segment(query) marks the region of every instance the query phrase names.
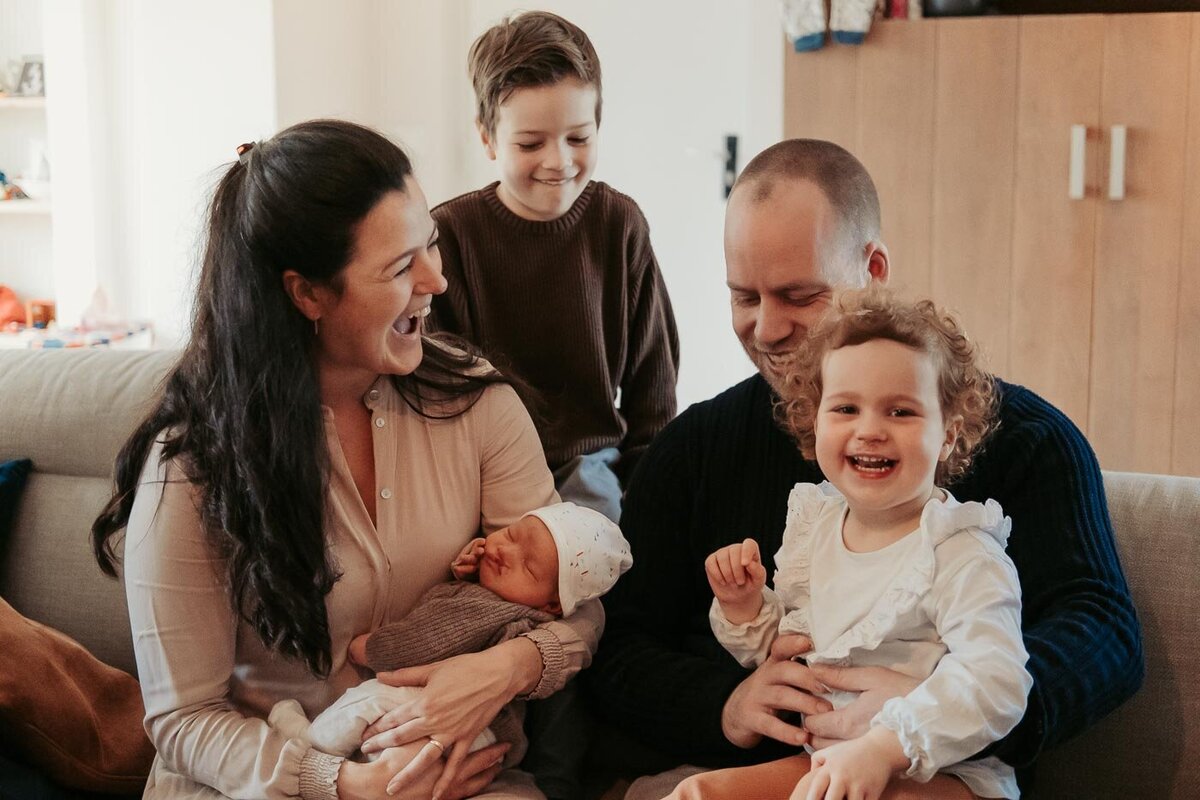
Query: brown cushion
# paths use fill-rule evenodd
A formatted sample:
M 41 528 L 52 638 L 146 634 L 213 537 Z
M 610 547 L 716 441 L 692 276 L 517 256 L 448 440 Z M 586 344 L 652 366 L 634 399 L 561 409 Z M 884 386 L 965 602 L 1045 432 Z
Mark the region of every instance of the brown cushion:
M 83 790 L 109 792 L 137 792 L 143 787 L 155 752 L 142 727 L 144 710 L 138 682 L 128 674 L 99 662 L 84 648 L 61 633 L 22 616 L 0 598 L 0 734 L 10 749 L 62 785 Z

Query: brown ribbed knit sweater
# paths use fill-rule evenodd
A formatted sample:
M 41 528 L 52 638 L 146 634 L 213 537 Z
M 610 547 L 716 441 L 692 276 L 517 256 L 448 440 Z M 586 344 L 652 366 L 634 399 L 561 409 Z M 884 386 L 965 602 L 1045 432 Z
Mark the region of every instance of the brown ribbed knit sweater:
M 646 445 L 675 414 L 679 344 L 673 312 L 650 242 L 648 224 L 634 201 L 601 182 L 590 182 L 568 212 L 552 222 L 527 221 L 508 210 L 497 196 L 495 183 L 437 206 L 432 213 L 439 227 L 441 257 L 449 289 L 433 299 L 433 326 L 476 343 L 499 368 L 517 373 L 541 395 L 539 434 L 552 470 L 575 456 L 614 446 L 623 451 L 617 474 L 625 476 Z
M 478 652 L 519 635 L 555 618 L 553 614 L 507 601 L 477 583 L 462 581 L 453 581 L 432 586 L 403 619 L 379 628 L 368 637 L 366 651 L 368 667 L 377 672 L 427 664 L 465 653 Z
M 507 601 L 476 583 L 461 581 L 433 585 L 402 620 L 377 629 L 368 639 L 366 651 L 368 665 L 376 672 L 432 663 L 465 653 L 479 652 L 495 644 L 534 630 L 537 625 L 555 618 L 553 614 Z M 498 740 L 513 745 L 504 758 L 505 767 L 516 766 L 524 756 L 528 744 L 523 731 L 524 706 L 519 700 L 503 707 L 489 725 Z

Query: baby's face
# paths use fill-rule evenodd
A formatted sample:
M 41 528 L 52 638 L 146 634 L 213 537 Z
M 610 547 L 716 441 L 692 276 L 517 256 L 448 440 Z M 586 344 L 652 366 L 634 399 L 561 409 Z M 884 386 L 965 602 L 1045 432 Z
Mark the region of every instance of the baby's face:
M 511 526 L 499 530 L 486 537 L 483 556 L 479 564 L 479 583 L 507 601 L 554 613 L 561 612 L 558 594 L 558 556 L 556 544 L 549 530 L 537 516 L 525 516 Z

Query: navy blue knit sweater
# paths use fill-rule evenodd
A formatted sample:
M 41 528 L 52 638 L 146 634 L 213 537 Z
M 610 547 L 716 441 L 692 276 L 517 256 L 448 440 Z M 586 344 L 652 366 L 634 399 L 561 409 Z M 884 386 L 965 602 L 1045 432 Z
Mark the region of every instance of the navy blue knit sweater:
M 712 399 L 689 408 L 661 433 L 643 457 L 628 489 L 621 526 L 632 547 L 635 565 L 606 597 L 607 627 L 593 666 L 583 675 L 597 712 L 635 738 L 680 760 L 713 765 L 757 762 L 786 753 L 773 741 L 748 751 L 733 747 L 721 732 L 720 715 L 729 694 L 749 674 L 714 640 L 707 617 L 712 595 L 702 567 L 705 557 L 718 548 L 751 535 L 759 541 L 768 575 L 782 538 L 788 494 L 795 483 L 824 480 L 815 462 L 806 462 L 772 417 L 772 390 L 756 375 Z M 1022 589 L 1024 635 L 1034 684 L 1024 721 L 990 751 L 1017 767 L 1028 767 L 1043 750 L 1078 733 L 1118 706 L 1141 686 L 1143 663 L 1139 624 L 1117 556 L 1100 471 L 1091 448 L 1076 427 L 1049 403 L 1023 387 L 1000 382 L 1000 426 L 963 480 L 947 487 L 960 501 L 996 499 L 1014 522 L 1007 550 L 1018 570 Z

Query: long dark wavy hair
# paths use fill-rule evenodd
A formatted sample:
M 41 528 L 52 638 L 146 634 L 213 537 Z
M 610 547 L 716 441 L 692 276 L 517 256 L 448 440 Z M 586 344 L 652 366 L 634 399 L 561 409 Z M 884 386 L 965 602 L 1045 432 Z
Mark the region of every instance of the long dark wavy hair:
M 163 442 L 161 461 L 174 460 L 201 495 L 200 514 L 213 553 L 223 560 L 233 610 L 251 625 L 268 649 L 302 661 L 315 676 L 329 675 L 332 645 L 324 599 L 340 576 L 326 551 L 325 529 L 330 468 L 314 360 L 315 330 L 284 291 L 283 270 L 293 269 L 313 283 L 341 291 L 342 271 L 351 258 L 356 227 L 387 192 L 404 191 L 413 168 L 404 151 L 375 131 L 343 121 L 318 120 L 296 125 L 253 147 L 223 174 L 212 197 L 189 342 L 165 381 L 154 407 L 121 449 L 116 462 L 114 494 L 91 528 L 93 550 L 102 570 L 115 577 L 117 534 L 127 526 L 144 464 L 156 441 Z M 460 341 L 441 336 L 424 340 L 422 363 L 413 374 L 392 378 L 408 405 L 427 417 L 452 417 L 470 408 L 487 384 L 507 381 Z

